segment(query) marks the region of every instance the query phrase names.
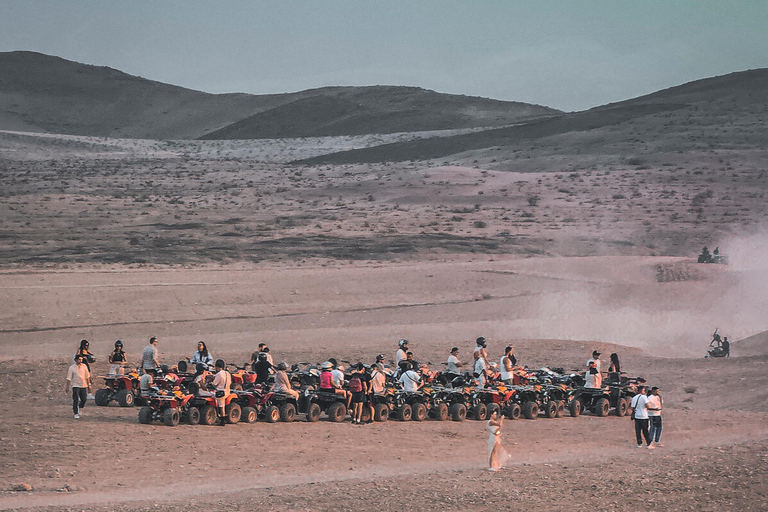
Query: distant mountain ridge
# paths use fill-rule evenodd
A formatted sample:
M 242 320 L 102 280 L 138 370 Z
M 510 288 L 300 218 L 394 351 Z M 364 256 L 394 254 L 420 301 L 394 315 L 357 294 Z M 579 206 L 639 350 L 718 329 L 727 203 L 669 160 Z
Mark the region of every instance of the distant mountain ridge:
M 265 95 L 205 93 L 133 76 L 111 68 L 88 65 L 34 52 L 18 51 L 0 53 L 0 129 L 79 135 L 158 139 L 277 138 L 452 129 L 485 126 L 500 126 L 561 113 L 555 109 L 529 104 L 439 93 L 413 87 L 381 86 L 357 87 L 329 87 L 292 93 Z

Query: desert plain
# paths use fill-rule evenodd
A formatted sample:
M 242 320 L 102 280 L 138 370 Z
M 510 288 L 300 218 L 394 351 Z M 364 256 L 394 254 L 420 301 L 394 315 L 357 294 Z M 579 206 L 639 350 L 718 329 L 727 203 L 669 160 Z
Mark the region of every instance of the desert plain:
M 768 506 L 768 314 L 768 265 L 766 236 L 765 89 L 753 88 L 757 97 L 723 94 L 723 79 L 710 97 L 703 85 L 657 97 L 635 104 L 540 122 L 535 140 L 517 125 L 375 134 L 324 135 L 244 140 L 163 140 L 0 130 L 1 197 L 0 202 L 0 399 L 4 412 L 0 425 L 0 509 L 7 510 L 418 510 L 765 510 Z M 502 434 L 513 460 L 499 473 L 487 472 L 487 433 L 484 422 L 387 422 L 362 425 L 305 422 L 237 424 L 224 427 L 140 425 L 134 408 L 85 406 L 81 420 L 74 420 L 63 380 L 80 338 L 88 339 L 97 358 L 93 374 L 104 375 L 113 341 L 121 338 L 134 362 L 150 336 L 159 336 L 162 361 L 172 363 L 193 353 L 197 340 L 206 340 L 214 356 L 245 363 L 260 341 L 268 344 L 276 361 L 371 361 L 380 352 L 393 359 L 397 340 L 407 337 L 418 360 L 440 367 L 454 344 L 467 361 L 477 335 L 487 336 L 494 360 L 511 343 L 521 364 L 582 371 L 593 349 L 620 355 L 624 371 L 660 387 L 665 401 L 663 447 L 637 450 L 630 420 L 613 416 L 506 421 Z M 730 359 L 704 358 L 715 327 L 734 342 Z M 728 265 L 695 263 L 704 244 L 728 256 Z

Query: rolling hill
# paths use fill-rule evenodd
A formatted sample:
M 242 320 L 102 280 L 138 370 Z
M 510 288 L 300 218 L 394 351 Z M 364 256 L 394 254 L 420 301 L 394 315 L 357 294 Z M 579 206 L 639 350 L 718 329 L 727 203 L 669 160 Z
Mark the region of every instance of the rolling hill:
M 194 139 L 273 138 L 434 130 L 506 125 L 527 119 L 560 113 L 554 109 L 521 103 L 443 94 L 412 87 L 331 87 L 277 95 L 210 94 L 136 77 L 110 68 L 82 64 L 43 54 L 19 51 L 0 53 L 0 129 L 92 136 L 161 139 Z
M 700 80 L 629 100 L 597 107 L 583 112 L 565 113 L 515 126 L 505 127 L 474 133 L 396 143 L 320 156 L 295 162 L 303 164 L 339 164 L 438 159 L 469 152 L 471 156 L 463 160 L 482 159 L 485 155 L 477 150 L 505 147 L 517 152 L 530 147 L 533 141 L 562 155 L 582 155 L 586 152 L 604 155 L 620 155 L 641 152 L 673 152 L 721 148 L 732 149 L 768 148 L 768 69 L 759 69 Z M 500 161 L 511 155 L 503 153 L 493 159 Z

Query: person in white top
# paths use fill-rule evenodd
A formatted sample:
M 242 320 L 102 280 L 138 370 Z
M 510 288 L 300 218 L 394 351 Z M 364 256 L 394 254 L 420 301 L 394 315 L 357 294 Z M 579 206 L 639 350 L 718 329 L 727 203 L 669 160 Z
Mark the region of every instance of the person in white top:
M 216 389 L 216 396 L 215 396 L 219 417 L 219 426 L 226 426 L 225 416 L 226 418 L 226 398 L 230 393 L 230 388 L 232 380 L 231 374 L 225 370 L 225 363 L 223 359 L 218 359 L 215 364 L 215 368 L 217 372 L 212 384 Z
M 635 428 L 637 447 L 640 448 L 643 446 L 643 437 L 645 440 L 649 449 L 653 449 L 649 433 L 648 404 L 648 398 L 646 395 L 646 387 L 640 386 L 636 395 L 632 398 L 631 403 L 632 418 L 635 424 Z
M 512 376 L 513 367 L 515 363 L 512 346 L 506 346 L 504 356 L 501 357 L 500 362 L 500 377 L 504 384 L 512 385 L 512 381 L 513 375 Z
M 648 402 L 647 406 L 650 425 L 649 432 L 649 436 L 651 440 L 651 446 L 664 446 L 660 443 L 660 439 L 662 431 L 662 418 L 661 414 L 663 401 L 658 387 L 651 387 L 651 394 L 648 398 Z
M 345 402 L 348 410 L 351 404 L 351 392 L 343 388 L 345 380 L 345 373 L 344 375 L 345 368 L 343 365 L 339 365 L 334 368 L 332 372 L 332 376 L 333 382 L 337 389 L 338 394 L 343 394 L 345 397 Z M 335 363 L 336 360 L 332 358 L 331 361 Z
M 453 347 L 447 361 L 447 365 L 446 374 L 452 374 L 452 376 L 460 376 L 460 369 L 464 364 L 458 359 L 459 347 Z
M 68 369 L 65 386 L 65 391 L 68 395 L 71 387 L 72 393 L 74 419 L 80 419 L 80 411 L 85 405 L 91 385 L 91 375 L 83 361 L 82 355 L 76 355 L 73 363 Z
M 585 387 L 602 388 L 601 362 L 599 358 L 601 353 L 596 350 L 592 351 L 592 358 L 587 361 L 587 375 L 585 376 L 585 380 L 589 380 L 590 384 L 585 384 Z M 595 366 L 592 366 L 593 362 Z
M 407 359 L 408 340 L 402 338 L 398 343 L 399 348 L 396 352 L 395 357 L 395 365 L 398 366 L 402 360 Z
M 399 380 L 403 387 L 403 390 L 407 392 L 417 392 L 419 388 L 423 385 L 420 375 L 411 368 L 404 372 L 401 376 Z

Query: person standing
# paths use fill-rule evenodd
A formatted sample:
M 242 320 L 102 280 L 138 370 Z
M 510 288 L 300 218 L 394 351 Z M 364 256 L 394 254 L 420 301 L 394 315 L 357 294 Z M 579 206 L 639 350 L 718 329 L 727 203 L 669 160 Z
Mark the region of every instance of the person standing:
M 362 424 L 362 416 L 363 404 L 367 390 L 366 385 L 366 378 L 363 363 L 358 363 L 355 370 L 351 375 L 349 381 L 349 389 L 351 397 L 353 424 Z
M 587 361 L 587 372 L 588 376 L 592 374 L 592 386 L 586 386 L 589 387 L 602 388 L 601 362 L 599 358 L 601 353 L 597 350 L 593 350 L 592 354 L 592 358 Z M 594 363 L 594 366 L 591 364 Z
M 649 449 L 653 449 L 649 433 L 649 424 L 647 404 L 648 404 L 648 398 L 646 395 L 646 390 L 644 386 L 639 386 L 637 394 L 631 399 L 631 417 L 635 425 L 636 440 L 638 449 L 643 447 L 643 437 L 645 440 Z
M 256 373 L 256 377 L 255 382 L 257 384 L 262 384 L 262 385 L 267 383 L 273 366 L 269 363 L 266 352 L 259 352 L 256 362 L 252 363 L 251 367 L 252 371 Z
M 513 353 L 513 346 L 508 346 L 505 348 L 505 352 L 500 361 L 500 377 L 503 383 L 507 385 L 512 385 L 513 372 L 513 368 L 516 363 L 516 359 Z
M 396 366 L 400 366 L 400 362 L 407 359 L 408 343 L 409 343 L 407 339 L 401 339 L 398 343 L 398 349 L 395 355 L 395 362 Z
M 374 394 L 379 394 L 383 393 L 386 383 L 386 375 L 384 372 L 384 367 L 382 363 L 377 363 L 372 367 L 371 380 L 371 392 Z
M 608 375 L 610 381 L 615 382 L 620 382 L 620 378 L 621 368 L 619 358 L 617 353 L 610 353 L 610 362 L 608 370 L 609 374 Z
M 90 373 L 91 370 L 90 363 L 96 362 L 92 352 L 90 352 L 89 347 L 89 342 L 83 338 L 80 343 L 78 350 L 76 352 L 75 357 L 80 356 L 82 357 L 83 363 Z M 74 362 L 74 356 L 73 359 Z
M 652 441 L 648 448 L 655 447 L 663 447 L 660 441 L 662 430 L 662 418 L 661 414 L 663 401 L 658 387 L 652 387 L 650 397 L 648 397 L 648 402 L 647 406 L 650 425 L 649 432 L 649 437 Z
M 488 442 L 489 458 L 489 471 L 498 471 L 511 457 L 501 442 L 501 430 L 503 423 L 504 417 L 499 414 L 498 410 L 494 410 L 491 414 L 491 416 L 487 422 L 487 427 L 490 433 Z
M 230 393 L 230 389 L 232 378 L 229 372 L 225 368 L 225 363 L 223 359 L 218 359 L 215 364 L 215 369 L 218 371 L 212 383 L 216 390 L 215 397 L 219 418 L 219 426 L 226 426 L 226 409 L 225 411 L 227 397 Z
M 142 355 L 142 370 L 152 369 L 156 368 L 160 366 L 159 359 L 158 348 L 158 338 L 153 336 L 149 339 L 149 343 L 147 347 L 143 350 Z
M 91 376 L 89 371 L 83 360 L 83 356 L 76 355 L 74 359 L 74 363 L 69 367 L 66 378 L 65 390 L 68 394 L 71 387 L 73 404 L 74 419 L 80 419 L 80 410 L 85 406 L 87 398 L 91 385 Z
M 482 388 L 485 386 L 486 378 L 486 371 L 489 364 L 486 347 L 487 343 L 486 339 L 482 336 L 477 338 L 476 342 L 476 346 L 473 353 L 475 361 L 474 370 L 474 374 L 478 381 L 478 388 Z

